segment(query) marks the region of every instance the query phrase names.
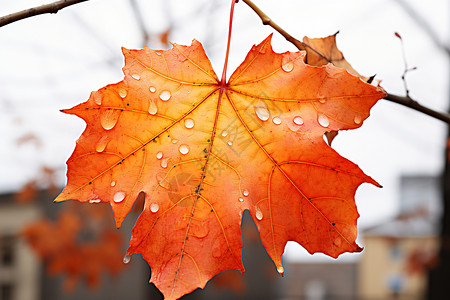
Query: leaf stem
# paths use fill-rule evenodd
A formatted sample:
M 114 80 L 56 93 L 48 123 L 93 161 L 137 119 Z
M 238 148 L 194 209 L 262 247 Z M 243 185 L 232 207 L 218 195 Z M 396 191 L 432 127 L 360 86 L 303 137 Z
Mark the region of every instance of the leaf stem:
M 89 0 L 63 0 L 35 7 L 14 13 L 1 17 L 0 18 L 0 27 L 4 26 L 11 23 L 37 15 L 49 13 L 56 13 L 60 10 L 66 7 L 83 2 L 87 1 Z
M 404 97 L 388 93 L 388 94 L 384 99 L 407 107 L 442 121 L 450 125 L 450 114 L 445 113 L 436 111 L 430 108 L 424 106 L 420 104 L 415 100 L 409 97 L 409 93 Z M 307 44 L 303 43 L 296 39 L 283 29 L 280 27 L 257 6 L 250 0 L 243 0 L 260 18 L 264 25 L 270 26 L 300 50 L 305 50 L 305 46 L 312 50 L 323 58 L 330 62 L 332 62 L 329 59 Z
M 233 19 L 234 9 L 236 2 L 236 0 L 232 0 L 230 12 L 230 15 L 229 28 L 227 44 L 226 55 L 223 70 L 221 81 L 221 86 L 224 87 L 225 87 L 226 83 L 226 75 L 228 62 L 229 56 L 230 45 L 231 39 L 232 25 Z

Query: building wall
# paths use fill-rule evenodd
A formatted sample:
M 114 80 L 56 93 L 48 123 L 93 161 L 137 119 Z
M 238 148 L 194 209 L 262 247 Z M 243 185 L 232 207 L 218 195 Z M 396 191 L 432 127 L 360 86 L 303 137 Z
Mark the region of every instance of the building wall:
M 366 236 L 364 240 L 365 249 L 358 267 L 358 293 L 361 300 L 392 299 L 424 299 L 424 294 L 426 287 L 427 278 L 426 272 L 411 272 L 408 263 L 413 252 L 418 251 L 423 251 L 423 253 L 435 253 L 437 248 L 437 240 L 434 236 L 420 237 L 409 237 L 393 238 L 378 236 Z
M 285 269 L 285 278 L 279 281 L 279 299 L 288 300 L 296 300 L 300 299 L 309 300 L 351 300 L 356 299 L 357 283 L 357 268 L 355 263 L 300 263 L 298 264 L 286 264 Z
M 29 205 L 25 206 L 10 204 L 0 203 L 0 254 L 1 258 L 0 263 L 0 299 L 5 300 L 38 300 L 40 293 L 40 282 L 41 266 L 39 262 L 23 239 L 20 238 L 20 232 L 25 225 L 41 216 L 41 210 L 36 206 Z

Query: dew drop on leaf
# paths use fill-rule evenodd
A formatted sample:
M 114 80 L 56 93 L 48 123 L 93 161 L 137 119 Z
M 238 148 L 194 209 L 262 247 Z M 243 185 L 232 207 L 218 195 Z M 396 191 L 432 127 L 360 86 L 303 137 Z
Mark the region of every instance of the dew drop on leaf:
M 263 121 L 267 121 L 269 118 L 269 111 L 265 103 L 259 100 L 257 104 L 254 106 L 255 110 L 255 112 L 258 118 Z
M 229 141 L 226 143 L 230 146 L 234 143 L 231 141 Z
M 178 143 L 179 140 L 177 139 L 173 139 L 170 141 L 174 144 Z
M 162 101 L 168 101 L 171 97 L 171 93 L 169 91 L 165 90 L 161 92 L 159 96 Z
M 150 92 L 154 93 L 155 91 L 156 93 L 156 88 L 154 86 L 150 86 L 149 88 Z
M 122 98 L 125 98 L 127 95 L 127 90 L 123 89 L 119 89 L 118 94 L 119 92 L 119 96 Z
M 323 104 L 326 103 L 326 99 L 325 98 L 321 98 L 320 97 L 319 102 Z
M 160 164 L 162 168 L 167 168 L 168 164 L 168 160 L 169 159 L 166 158 L 162 159 Z
M 243 191 L 243 195 L 247 197 L 249 195 L 249 191 L 246 189 Z
M 223 130 L 221 134 L 224 138 L 225 137 L 228 135 L 228 132 L 224 130 L 224 132 Z
M 245 200 L 241 197 L 239 197 L 239 202 L 243 202 Z
M 153 202 L 150 206 L 150 209 L 152 213 L 154 213 L 158 212 L 159 208 L 159 204 L 157 202 Z
M 162 159 L 163 155 L 163 152 L 159 151 L 161 152 L 159 152 L 156 154 L 156 158 L 159 160 Z
M 186 155 L 189 151 L 189 146 L 187 145 L 183 144 L 179 146 L 179 151 L 181 154 Z
M 100 138 L 96 145 L 96 151 L 100 153 L 104 151 L 106 147 L 109 142 L 109 140 L 107 136 L 104 136 Z
M 278 273 L 283 275 L 284 273 L 284 268 L 281 266 L 277 268 Z
M 283 56 L 282 61 L 282 67 L 283 71 L 287 72 L 291 72 L 294 68 L 294 64 L 291 59 L 287 56 Z
M 103 112 L 100 116 L 100 122 L 102 127 L 106 130 L 111 130 L 117 124 L 121 111 L 119 110 L 110 109 L 103 111 Z
M 148 110 L 149 114 L 154 115 L 156 114 L 158 109 L 156 103 L 154 103 L 151 99 L 149 102 L 149 106 Z
M 194 120 L 190 118 L 186 119 L 185 120 L 185 127 L 189 129 L 193 128 L 195 124 Z
M 126 254 L 123 259 L 123 263 L 128 264 L 131 260 L 131 256 L 132 255 Z
M 263 214 L 261 210 L 260 211 L 259 207 L 256 207 L 256 214 L 255 212 L 256 217 L 258 220 L 262 220 L 263 218 Z
M 320 114 L 318 117 L 318 123 L 323 127 L 328 127 L 329 125 L 329 120 L 326 115 Z
M 114 187 L 116 184 L 115 180 L 114 182 L 113 180 L 110 185 L 112 186 L 110 187 Z
M 358 115 L 357 114 L 354 118 L 355 125 L 356 124 L 361 124 L 362 121 L 362 117 Z
M 113 197 L 114 202 L 118 203 L 122 202 L 125 198 L 125 195 L 127 195 L 123 192 L 116 192 Z
M 136 74 L 134 74 L 130 76 L 136 80 L 140 80 L 140 75 Z
M 295 116 L 297 117 L 294 117 L 293 122 L 297 125 L 303 125 L 304 123 L 303 119 L 299 116 Z
M 272 120 L 275 125 L 280 125 L 281 123 L 281 119 L 278 117 L 274 117 Z
M 95 103 L 100 106 L 102 103 L 102 97 L 98 94 L 100 93 L 95 92 L 97 93 L 93 93 L 93 98 Z
M 101 201 L 101 200 L 97 198 L 98 199 L 93 199 L 89 200 L 89 203 L 94 204 L 102 202 Z

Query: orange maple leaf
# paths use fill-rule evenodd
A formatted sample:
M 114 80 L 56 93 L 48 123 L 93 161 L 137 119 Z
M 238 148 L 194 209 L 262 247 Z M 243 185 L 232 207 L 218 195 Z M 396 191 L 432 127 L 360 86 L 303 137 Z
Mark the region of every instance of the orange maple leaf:
M 279 273 L 283 274 L 282 255 L 287 241 L 297 241 L 311 253 L 320 252 L 335 257 L 344 252 L 358 252 L 362 250 L 355 242 L 357 213 L 354 197 L 357 187 L 364 182 L 379 185 L 351 162 L 340 156 L 324 142 L 323 135 L 326 131 L 358 128 L 369 115 L 369 110 L 386 93 L 380 88 L 364 83 L 361 79 L 333 66 L 315 67 L 304 64 L 305 52 L 273 53 L 270 35 L 261 44 L 254 46 L 226 84 L 218 79 L 200 43 L 194 40 L 191 46 L 174 45 L 170 50 L 123 50 L 125 58 L 124 80 L 93 92 L 88 101 L 63 112 L 81 117 L 88 124 L 68 162 L 68 184 L 55 201 L 74 199 L 84 202 L 110 202 L 118 227 L 131 209 L 139 192 L 145 192 L 145 207 L 134 227 L 128 254 L 141 253 L 152 269 L 151 281 L 159 288 L 167 299 L 174 299 L 205 285 L 215 274 L 228 269 L 244 270 L 241 257 L 242 241 L 240 225 L 243 211 L 248 209 L 259 230 L 262 242 L 275 264 Z
M 110 275 L 115 275 L 125 267 L 120 260 L 121 256 L 120 249 L 122 245 L 122 238 L 116 231 L 106 230 L 100 232 L 99 240 L 94 242 L 80 242 L 77 237 L 82 229 L 82 225 L 80 216 L 68 211 L 60 213 L 58 220 L 54 223 L 47 219 L 43 219 L 28 225 L 23 231 L 22 235 L 39 257 L 46 262 L 48 272 L 52 275 L 64 274 L 66 277 L 64 283 L 65 290 L 72 291 L 76 286 L 79 279 L 85 279 L 89 286 L 92 287 L 99 285 L 100 276 L 103 271 L 107 271 Z

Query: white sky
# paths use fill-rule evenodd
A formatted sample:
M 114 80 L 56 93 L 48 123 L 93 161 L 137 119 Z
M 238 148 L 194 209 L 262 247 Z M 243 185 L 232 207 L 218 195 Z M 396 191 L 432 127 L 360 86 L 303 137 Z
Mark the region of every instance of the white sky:
M 59 109 L 71 107 L 88 99 L 91 91 L 122 79 L 121 68 L 123 64 L 120 47 L 141 48 L 141 39 L 135 18 L 127 0 L 93 0 L 65 9 L 54 15 L 38 16 L 0 28 L 0 191 L 13 191 L 38 174 L 41 165 L 56 167 L 61 184 L 65 181 L 65 162 L 72 152 L 76 141 L 84 128 L 84 122 L 80 119 L 60 113 Z M 365 75 L 377 74 L 387 92 L 404 95 L 401 77 L 404 67 L 400 43 L 393 33 L 398 31 L 403 37 L 408 65 L 419 68 L 406 76 L 411 95 L 422 103 L 436 109 L 446 110 L 448 103 L 449 62 L 445 54 L 435 46 L 430 38 L 404 11 L 395 0 L 319 0 L 315 1 L 293 0 L 254 0 L 272 19 L 293 35 L 300 39 L 305 35 L 312 37 L 323 37 L 339 31 L 338 46 L 355 69 Z M 342 155 L 356 163 L 368 174 L 383 185 L 383 190 L 365 184 L 357 191 L 357 202 L 361 216 L 359 223 L 363 228 L 394 216 L 397 211 L 399 191 L 399 176 L 403 174 L 439 174 L 443 165 L 445 130 L 443 123 L 398 105 L 381 100 L 372 111 L 372 115 L 359 130 L 341 133 L 332 146 Z M 193 38 L 203 42 L 216 71 L 220 75 L 224 58 L 230 1 L 184 0 L 142 0 L 142 13 L 149 31 L 155 33 L 164 31 L 170 24 L 173 28 L 170 41 L 180 44 L 189 44 Z M 274 30 L 262 25 L 257 16 L 243 2 L 236 5 L 228 75 L 238 66 L 252 45 L 259 42 Z M 450 3 L 446 0 L 407 0 L 427 20 L 443 42 L 448 44 L 450 35 Z M 49 2 L 29 0 L 1 1 L 0 16 Z M 277 52 L 297 50 L 276 33 L 273 46 Z M 18 147 L 16 141 L 27 134 L 35 134 L 43 144 L 39 147 L 30 142 Z

